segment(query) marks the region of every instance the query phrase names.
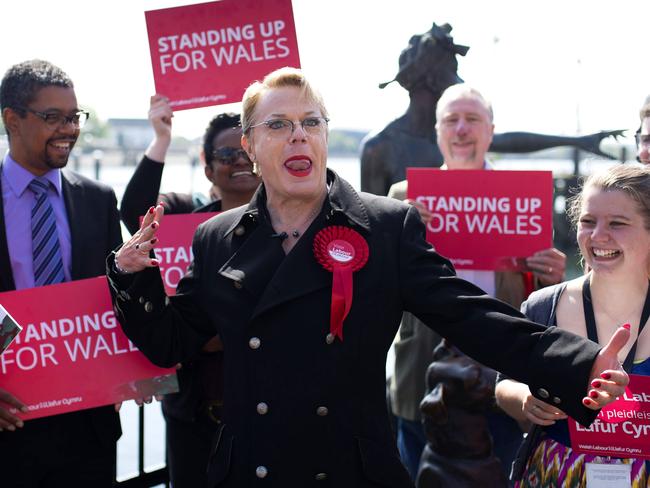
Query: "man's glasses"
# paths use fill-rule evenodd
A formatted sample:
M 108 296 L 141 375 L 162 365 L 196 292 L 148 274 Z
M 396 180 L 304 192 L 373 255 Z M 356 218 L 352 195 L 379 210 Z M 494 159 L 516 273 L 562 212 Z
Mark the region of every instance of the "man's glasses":
M 80 110 L 70 115 L 65 115 L 59 111 L 45 112 L 36 111 L 26 107 L 22 107 L 21 110 L 31 113 L 40 118 L 46 123 L 46 125 L 52 129 L 56 129 L 68 124 L 72 124 L 77 129 L 81 129 L 85 124 L 89 117 L 89 113 L 86 111 Z
M 241 158 L 248 162 L 251 162 L 247 154 L 243 149 L 226 146 L 215 149 L 212 153 L 212 161 L 216 161 L 224 165 L 233 165 Z
M 636 145 L 639 147 L 650 147 L 650 134 L 644 134 L 637 133 L 635 136 Z
M 279 137 L 288 137 L 293 134 L 297 124 L 290 120 L 278 118 L 279 119 L 272 119 L 250 126 L 248 130 L 261 126 L 265 126 L 271 135 Z M 305 133 L 312 135 L 321 135 L 327 130 L 328 118 L 320 117 L 307 117 L 299 122 L 299 124 Z

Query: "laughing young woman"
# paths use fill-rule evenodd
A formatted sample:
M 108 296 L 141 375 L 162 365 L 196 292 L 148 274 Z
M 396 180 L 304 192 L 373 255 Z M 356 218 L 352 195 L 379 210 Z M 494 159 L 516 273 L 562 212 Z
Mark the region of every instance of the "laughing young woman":
M 650 376 L 650 332 L 644 329 L 650 315 L 650 291 L 648 277 L 650 266 L 650 168 L 618 165 L 588 178 L 580 194 L 575 197 L 569 209 L 569 215 L 577 227 L 577 239 L 581 253 L 591 272 L 576 279 L 534 292 L 522 306 L 522 311 L 532 320 L 561 328 L 604 345 L 622 324 L 629 324 L 632 338 L 619 354 L 619 359 L 630 373 Z M 537 487 L 554 486 L 573 487 L 584 486 L 586 463 L 623 463 L 631 465 L 631 479 L 633 488 L 649 486 L 648 463 L 642 459 L 617 459 L 576 453 L 571 448 L 565 412 L 559 408 L 532 396 L 527 385 L 506 379 L 497 384 L 496 392 L 497 400 L 501 407 L 520 422 L 532 424 L 533 428 L 523 445 L 513 470 L 513 480 L 520 487 Z M 607 380 L 595 379 L 591 386 L 599 386 Z

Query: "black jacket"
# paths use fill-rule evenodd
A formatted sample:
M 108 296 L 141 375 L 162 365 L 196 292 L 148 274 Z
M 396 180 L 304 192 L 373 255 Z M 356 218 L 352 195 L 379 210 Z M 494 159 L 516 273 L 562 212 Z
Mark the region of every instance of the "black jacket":
M 331 171 L 328 175 L 329 195 L 320 214 L 286 257 L 279 239 L 275 238 L 265 206 L 265 191 L 262 185 L 249 205 L 220 214 L 198 227 L 193 243 L 194 263 L 170 300 L 165 297 L 158 270 L 153 268 L 131 276 L 110 275 L 114 302 L 124 330 L 134 343 L 155 363 L 169 366 L 193 354 L 210 336 L 220 332 L 225 349 L 225 423 L 216 438 L 209 469 L 210 486 L 237 487 L 254 486 L 261 474 L 269 487 L 409 487 L 413 486 L 398 457 L 385 406 L 385 357 L 398 327 L 402 311 L 408 310 L 475 359 L 531 385 L 532 391 L 557 397 L 562 408 L 576 419 L 589 423 L 596 415 L 580 404 L 598 347 L 576 336 L 526 321 L 518 311 L 484 294 L 480 289 L 454 276 L 453 267 L 424 240 L 425 230 L 416 210 L 401 202 L 356 191 Z M 344 341 L 328 341 L 332 277 L 314 258 L 312 244 L 316 232 L 330 224 L 352 227 L 367 240 L 371 254 L 366 265 L 354 275 L 354 302 L 344 325 Z
M 104 185 L 67 170 L 62 170 L 62 189 L 71 235 L 71 272 L 73 280 L 85 279 L 99 276 L 105 273 L 105 256 L 122 241 L 116 199 L 112 190 Z M 5 447 L 10 449 L 12 440 L 19 436 L 29 437 L 34 430 L 47 430 L 54 423 L 63 423 L 73 439 L 76 432 L 91 428 L 96 431 L 101 441 L 109 445 L 114 444 L 121 434 L 119 417 L 112 405 L 104 407 L 85 410 L 27 421 L 24 428 L 14 432 L 0 432 L 0 452 Z M 3 201 L 0 196 L 0 291 L 11 291 L 15 289 L 15 285 L 9 257 L 5 227 Z
M 191 194 L 171 193 L 159 194 L 164 165 L 147 157 L 143 156 L 127 185 L 120 205 L 120 214 L 125 225 L 133 235 L 140 227 L 139 218 L 146 213 L 149 207 L 155 205 L 160 201 L 164 202 L 165 214 L 174 214 L 216 212 L 222 211 L 220 199 L 198 207 Z M 195 356 L 186 360 L 177 372 L 179 387 L 179 393 L 164 395 L 162 405 L 165 416 L 171 416 L 184 421 L 194 421 L 200 416 L 206 414 L 206 401 L 213 400 L 215 396 L 221 397 L 220 390 L 221 380 L 212 389 L 205 384 L 213 378 L 221 378 L 222 372 L 219 367 L 222 361 L 222 352 L 210 353 L 197 352 Z
M 139 218 L 144 215 L 149 208 L 161 201 L 165 204 L 165 214 L 180 214 L 194 212 L 202 204 L 194 199 L 193 195 L 189 194 L 172 192 L 164 194 L 159 194 L 164 165 L 147 157 L 143 156 L 126 186 L 120 205 L 120 215 L 125 225 L 132 235 L 140 228 Z M 203 212 L 212 211 L 221 211 L 220 210 L 210 210 L 202 209 Z

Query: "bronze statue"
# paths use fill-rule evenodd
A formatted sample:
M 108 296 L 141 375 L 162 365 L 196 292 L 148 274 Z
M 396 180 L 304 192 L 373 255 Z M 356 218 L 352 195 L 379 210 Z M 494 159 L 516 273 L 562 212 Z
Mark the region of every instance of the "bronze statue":
M 428 441 L 423 453 L 416 483 L 417 488 L 467 487 L 486 486 L 497 488 L 508 486 L 500 461 L 494 454 L 485 414 L 494 406 L 495 371 L 483 366 L 461 353 L 444 339 L 434 351 L 434 360 L 427 370 L 426 379 L 428 393 L 421 403 L 425 433 Z
M 435 132 L 437 102 L 444 90 L 451 85 L 463 82 L 457 73 L 458 66 L 456 54 L 465 55 L 470 47 L 455 44 L 450 34 L 452 27 L 448 24 L 434 25 L 427 33 L 411 36 L 408 47 L 399 56 L 399 71 L 392 81 L 378 85 L 381 89 L 395 80 L 409 92 L 410 102 L 406 113 L 390 123 L 378 133 L 369 135 L 362 143 L 361 162 L 361 190 L 386 196 L 391 185 L 406 178 L 405 170 L 406 166 L 417 167 L 439 167 L 442 163 L 442 156 L 437 146 Z M 622 130 L 601 132 L 581 137 L 568 137 L 520 132 L 495 134 L 490 150 L 494 152 L 524 153 L 559 146 L 572 146 L 608 158 L 613 158 L 600 150 L 599 144 L 605 137 L 622 135 Z

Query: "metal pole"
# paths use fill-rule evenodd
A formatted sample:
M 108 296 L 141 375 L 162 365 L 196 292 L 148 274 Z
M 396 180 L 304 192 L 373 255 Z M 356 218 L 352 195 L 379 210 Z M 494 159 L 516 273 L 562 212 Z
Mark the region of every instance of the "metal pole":
M 93 152 L 95 179 L 99 180 L 100 176 L 101 160 L 102 162 L 103 156 L 103 151 L 97 149 L 93 151 Z

